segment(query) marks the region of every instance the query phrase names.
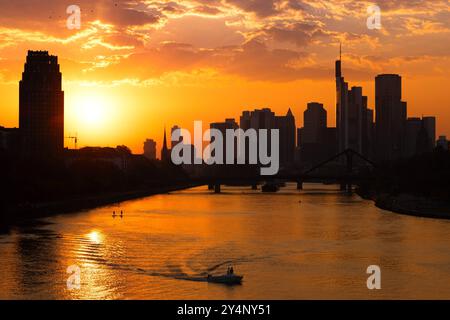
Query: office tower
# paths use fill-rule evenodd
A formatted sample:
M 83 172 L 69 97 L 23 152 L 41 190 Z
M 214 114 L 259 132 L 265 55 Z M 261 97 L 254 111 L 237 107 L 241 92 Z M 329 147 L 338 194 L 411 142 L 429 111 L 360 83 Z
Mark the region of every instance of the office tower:
M 302 140 L 302 144 L 311 143 L 318 143 L 322 142 L 324 132 L 327 126 L 327 111 L 323 108 L 323 104 L 315 102 L 311 102 L 307 104 L 307 108 L 304 112 L 304 125 L 301 136 Z
M 144 156 L 150 160 L 156 160 L 156 142 L 152 139 L 147 139 L 144 143 L 144 148 L 143 146 L 144 152 Z
M 210 126 L 211 129 L 215 129 L 220 131 L 222 135 L 223 139 L 223 144 L 222 157 L 223 163 L 226 163 L 226 159 L 227 145 L 233 143 L 234 143 L 234 147 L 233 150 L 234 154 L 233 161 L 237 158 L 237 144 L 238 142 L 236 138 L 233 142 L 226 140 L 226 130 L 229 129 L 235 130 L 239 127 L 235 120 L 231 118 L 227 118 L 224 122 L 219 122 L 211 123 Z M 213 150 L 213 156 L 216 156 L 216 154 Z M 215 141 L 213 140 L 215 139 L 211 138 L 211 142 Z
M 401 101 L 402 88 L 401 77 L 395 74 L 383 74 L 377 76 L 375 80 L 376 128 L 376 159 L 380 161 L 392 161 L 400 158 L 404 149 L 404 133 L 406 122 L 406 102 Z
M 435 147 L 436 141 L 436 118 L 431 116 L 427 116 L 429 117 L 423 117 L 422 119 L 425 129 L 427 132 L 429 140 L 428 145 L 428 149 L 432 151 Z
M 274 116 L 274 122 L 273 129 L 279 129 L 279 147 L 280 165 L 284 166 L 292 164 L 294 160 L 296 132 L 295 118 L 292 113 L 291 109 L 289 108 L 285 116 Z
M 251 128 L 257 130 L 259 140 L 259 136 L 258 129 L 268 129 L 268 140 L 267 142 L 269 153 L 271 152 L 270 129 L 279 129 L 279 149 L 280 165 L 283 166 L 293 163 L 294 159 L 296 134 L 295 118 L 290 108 L 285 116 L 277 116 L 268 108 L 261 109 L 256 109 L 253 111 L 244 111 L 240 118 L 240 129 L 247 130 Z M 246 145 L 246 154 L 248 154 L 248 145 Z
M 341 51 L 340 53 L 340 57 L 335 63 L 336 92 L 336 124 L 338 139 L 338 150 L 339 152 L 349 148 L 349 141 L 348 137 L 349 133 L 348 108 L 348 83 L 346 83 L 342 74 Z
M 417 152 L 417 139 L 422 126 L 422 121 L 420 118 L 416 117 L 411 117 L 407 119 L 406 126 L 405 134 L 404 155 L 406 157 L 410 157 L 414 156 Z
M 347 149 L 351 149 L 367 157 L 371 155 L 372 144 L 370 139 L 372 135 L 371 128 L 373 121 L 373 111 L 368 108 L 367 101 L 367 97 L 362 94 L 362 87 L 353 87 L 348 91 L 348 84 L 342 75 L 342 64 L 341 57 L 336 62 L 335 66 L 336 88 L 336 123 L 338 143 L 338 151 L 341 152 Z
M 171 153 L 170 149 L 167 148 L 166 128 L 164 128 L 164 132 L 163 145 L 161 151 L 161 160 L 164 162 L 170 162 L 171 160 Z
M 337 128 L 327 128 L 327 113 L 322 103 L 312 102 L 307 104 L 307 108 L 304 112 L 304 127 L 297 131 L 298 135 L 299 159 L 302 164 L 307 167 L 313 166 L 331 157 L 337 153 Z
M 64 94 L 61 83 L 62 77 L 59 66 L 57 57 L 49 55 L 47 51 L 28 51 L 22 79 L 19 83 L 19 127 L 21 134 L 21 142 L 22 154 L 26 156 L 41 157 L 56 156 L 62 153 L 64 146 Z

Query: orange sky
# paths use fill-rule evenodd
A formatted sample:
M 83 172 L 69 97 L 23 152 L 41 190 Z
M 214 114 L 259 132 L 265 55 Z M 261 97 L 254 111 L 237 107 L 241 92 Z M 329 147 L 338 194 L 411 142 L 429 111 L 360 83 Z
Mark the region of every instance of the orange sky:
M 366 25 L 368 1 L 332 0 L 200 0 L 167 1 L 139 0 L 130 1 L 90 0 L 64 1 L 17 0 L 0 2 L 0 126 L 18 126 L 18 86 L 27 50 L 46 50 L 59 57 L 65 94 L 65 135 L 79 134 L 79 146 L 127 144 L 137 153 L 142 152 L 142 143 L 147 137 L 156 139 L 160 150 L 164 123 L 170 128 L 174 123 L 190 129 L 194 120 L 202 120 L 204 124 L 230 117 L 238 118 L 242 110 L 267 107 L 284 114 L 291 106 L 299 127 L 303 123 L 302 114 L 308 101 L 322 101 L 328 111 L 329 125 L 334 125 L 334 61 L 338 54 L 339 42 L 343 42 L 343 73 L 350 85 L 361 85 L 369 99 L 369 107 L 374 105 L 374 77 L 380 73 L 400 73 L 403 78 L 403 99 L 408 101 L 408 116 L 437 115 L 438 133 L 450 136 L 450 93 L 448 89 L 450 64 L 450 0 L 404 0 L 378 1 L 381 8 L 381 30 L 369 30 Z M 66 6 L 77 3 L 81 9 L 81 29 L 69 30 L 66 26 Z M 66 139 L 66 145 L 72 147 L 71 141 Z

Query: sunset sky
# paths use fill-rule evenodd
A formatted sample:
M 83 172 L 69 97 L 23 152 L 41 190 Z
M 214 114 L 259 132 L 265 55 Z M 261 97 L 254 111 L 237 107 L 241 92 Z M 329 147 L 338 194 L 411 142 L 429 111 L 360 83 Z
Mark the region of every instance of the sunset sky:
M 400 73 L 403 78 L 403 100 L 408 101 L 408 116 L 436 115 L 439 134 L 450 136 L 450 74 L 450 0 L 402 0 L 380 1 L 320 0 L 199 0 L 161 1 L 26 0 L 0 1 L 0 125 L 10 127 L 18 126 L 18 84 L 28 50 L 46 50 L 59 57 L 65 94 L 65 135 L 78 133 L 80 146 L 91 145 L 114 146 L 124 143 L 140 154 L 145 138 L 156 138 L 160 150 L 164 124 L 169 128 L 175 124 L 191 129 L 194 120 L 202 120 L 205 124 L 231 117 L 238 119 L 242 110 L 266 107 L 283 114 L 291 107 L 298 125 L 302 125 L 306 103 L 312 101 L 323 102 L 328 112 L 328 125 L 335 125 L 335 102 L 334 61 L 339 55 L 339 41 L 343 46 L 343 73 L 350 85 L 360 85 L 369 97 L 369 107 L 374 108 L 374 77 L 380 73 Z M 369 30 L 366 25 L 368 5 L 377 4 L 381 7 L 381 30 Z M 68 30 L 66 7 L 73 4 L 81 8 L 81 29 Z M 72 147 L 71 141 L 66 139 L 66 145 Z

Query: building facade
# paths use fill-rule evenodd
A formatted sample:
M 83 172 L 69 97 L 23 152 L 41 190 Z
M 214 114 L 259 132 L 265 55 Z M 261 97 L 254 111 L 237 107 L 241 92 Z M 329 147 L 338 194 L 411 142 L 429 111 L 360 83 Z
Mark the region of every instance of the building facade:
M 62 76 L 57 57 L 49 55 L 47 51 L 28 51 L 22 79 L 19 83 L 19 125 L 21 137 L 21 146 L 22 154 L 28 156 L 55 156 L 62 154 L 64 147 L 64 93 L 62 90 Z

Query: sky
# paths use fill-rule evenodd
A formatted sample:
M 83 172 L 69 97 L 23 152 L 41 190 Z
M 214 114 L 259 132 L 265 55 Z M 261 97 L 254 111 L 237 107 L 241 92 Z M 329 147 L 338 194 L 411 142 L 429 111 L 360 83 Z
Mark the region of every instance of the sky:
M 343 73 L 349 84 L 363 87 L 363 93 L 369 97 L 369 107 L 374 109 L 374 77 L 382 73 L 399 73 L 403 80 L 403 100 L 408 101 L 408 116 L 436 115 L 437 119 L 437 134 L 450 136 L 450 89 L 450 0 L 394 0 L 386 1 L 314 0 L 187 0 L 171 1 L 136 0 L 130 1 L 94 0 L 0 0 L 0 126 L 18 127 L 18 85 L 28 50 L 46 50 L 59 57 L 65 94 L 65 136 L 78 135 L 80 146 L 105 146 L 128 145 L 135 153 L 142 153 L 143 141 L 148 138 L 156 139 L 160 150 L 164 127 L 176 125 L 191 129 L 195 120 L 203 121 L 205 130 L 209 123 L 234 118 L 239 122 L 241 111 L 269 107 L 278 114 L 285 114 L 291 107 L 299 127 L 303 122 L 303 113 L 308 102 L 321 102 L 328 111 L 328 126 L 335 126 L 335 98 L 334 61 L 339 57 L 339 43 L 342 43 Z M 68 5 L 77 5 L 81 10 L 80 29 L 69 29 L 66 22 L 70 15 L 66 12 Z M 380 7 L 381 29 L 367 28 L 368 8 L 374 4 Z M 65 139 L 66 146 L 73 147 L 73 140 Z

